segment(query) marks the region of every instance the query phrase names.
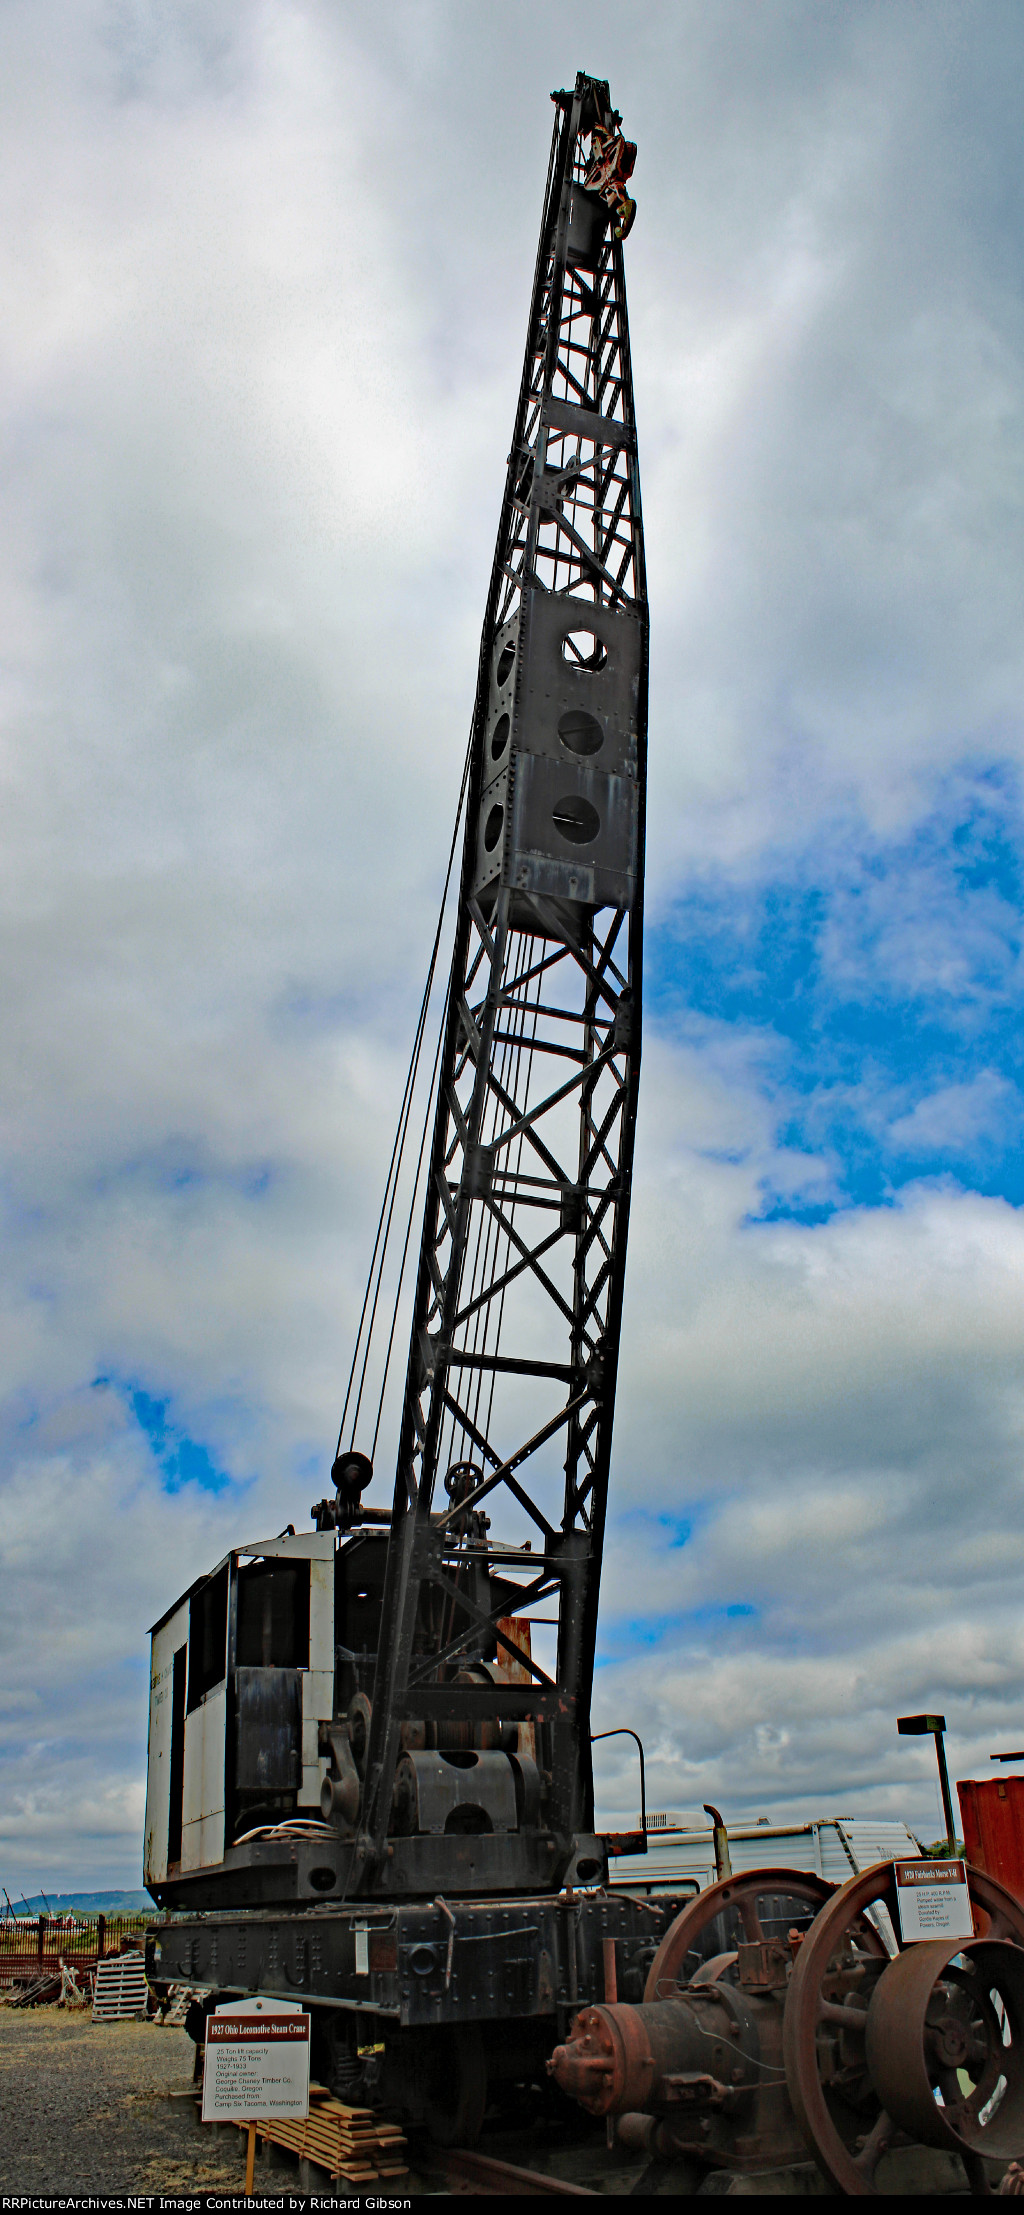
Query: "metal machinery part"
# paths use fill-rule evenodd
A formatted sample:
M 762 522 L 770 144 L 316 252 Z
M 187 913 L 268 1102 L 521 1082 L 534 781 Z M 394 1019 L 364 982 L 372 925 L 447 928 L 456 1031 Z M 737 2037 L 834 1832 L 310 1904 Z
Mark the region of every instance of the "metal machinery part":
M 633 204 L 587 187 L 588 141 L 617 124 L 606 84 L 581 73 L 556 107 L 521 386 L 481 642 L 468 770 L 466 826 L 392 1510 L 363 1507 L 372 1466 L 352 1436 L 334 1462 L 335 1495 L 313 1509 L 316 1530 L 232 1554 L 154 1627 L 146 1883 L 178 1919 L 149 1934 L 150 1973 L 223 1993 L 283 1991 L 325 2011 L 351 2082 L 368 2087 L 411 2037 L 426 2041 L 404 2080 L 475 2078 L 487 2037 L 451 2042 L 467 2025 L 494 2026 L 494 2066 L 537 2070 L 571 2008 L 604 1989 L 605 1941 L 613 1944 L 620 1989 L 636 1985 L 674 1907 L 577 1890 L 605 1874 L 605 1844 L 593 1836 L 590 1704 L 618 1357 L 640 1055 L 648 614 L 621 231 Z M 534 1654 L 530 1626 L 543 1618 L 556 1634 Z
M 473 1900 L 453 1896 L 351 1906 L 230 1912 L 172 1919 L 146 1933 L 147 1976 L 157 1991 L 177 1982 L 204 1991 L 203 2009 L 251 1992 L 300 2002 L 311 2011 L 314 2073 L 346 2098 L 399 2110 L 412 2124 L 426 2123 L 438 2143 L 471 2144 L 480 2126 L 485 2099 L 520 2083 L 544 2084 L 545 2059 L 581 2003 L 610 1986 L 641 2000 L 651 1959 L 680 1902 L 671 1895 L 648 1902 L 617 1891 L 563 1892 Z
M 404 1735 L 431 1726 L 453 1746 L 481 1746 L 480 1725 L 510 1726 L 508 1746 L 491 1752 L 491 1791 L 527 1724 L 537 1751 L 535 1795 L 519 1775 L 520 1822 L 503 1815 L 493 1879 L 510 1888 L 558 1884 L 593 1825 L 590 1700 L 617 1368 L 639 1068 L 647 666 L 647 601 L 622 253 L 600 194 L 585 188 L 584 139 L 611 114 L 607 85 L 580 74 L 572 94 L 556 94 L 556 119 L 518 410 L 481 642 L 462 875 L 383 1592 L 362 1805 L 355 1833 L 351 1885 L 362 1892 L 389 1889 L 388 1848 Z M 510 1588 L 517 1619 L 540 1607 L 558 1622 L 554 1664 L 546 1667 L 509 1636 Z M 416 1792 L 439 1815 L 437 1768 L 417 1773 Z M 502 1544 L 489 1530 L 496 1511 L 521 1534 Z M 448 1837 L 448 1883 L 458 1885 L 460 1845 Z M 487 1838 L 476 1838 L 477 1866 L 487 1868 Z M 403 1806 L 416 1795 L 402 1763 Z M 415 1839 L 402 1858 L 416 1872 Z
M 845 2193 L 872 2193 L 875 2168 L 886 2147 L 908 2139 L 960 2153 L 973 2189 L 986 2189 L 979 2156 L 1001 2159 L 1020 2151 L 1024 2092 L 1024 1985 L 1024 1906 L 995 1880 L 969 1866 L 968 1879 L 976 1938 L 958 1947 L 941 1940 L 916 1942 L 879 1967 L 861 1959 L 854 1935 L 858 1918 L 884 1908 L 894 1931 L 900 1930 L 891 1863 L 853 1877 L 823 1911 L 799 1952 L 787 2001 L 784 2043 L 788 2089 L 809 2147 L 836 2188 Z
M 704 1890 L 675 1918 L 651 1961 L 644 1993 L 645 2002 L 655 2002 L 698 1975 L 708 1931 L 714 1928 L 722 1949 L 741 1944 L 763 1946 L 777 1941 L 783 1921 L 787 1938 L 790 1928 L 806 1926 L 832 1894 L 833 1886 L 811 1873 L 780 1868 L 724 1879 Z
M 898 1957 L 879 1981 L 864 2034 L 868 2070 L 886 2112 L 917 2138 L 958 2152 L 1010 2158 L 1024 2148 L 1024 2077 L 1008 2078 L 1005 2065 L 1008 2046 L 1024 2038 L 1024 1952 L 1006 1941 L 929 1941 Z M 960 2081 L 960 2070 L 972 2079 L 969 2092 Z M 941 2108 L 935 2099 L 936 2085 L 943 2098 Z
M 730 1877 L 707 1888 L 670 1924 L 650 1964 L 641 2005 L 605 2004 L 584 2009 L 548 2066 L 557 2084 L 595 2115 L 617 2116 L 619 2142 L 663 2163 L 756 2170 L 806 2159 L 806 2150 L 786 2096 L 780 2001 L 792 1966 L 792 1939 L 808 1929 L 834 1890 L 825 1880 L 808 1873 L 773 1868 Z
M 660 1942 L 640 2006 L 615 2003 L 584 2008 L 548 2066 L 558 2085 L 592 2113 L 617 2117 L 620 2141 L 662 2163 L 688 2165 L 694 2185 L 709 2169 L 762 2170 L 813 2158 L 835 2189 L 844 2195 L 871 2196 L 887 2189 L 875 2172 L 888 2151 L 923 2145 L 960 2156 L 971 2191 L 990 2189 L 982 2161 L 1018 2156 L 1024 2143 L 1024 1907 L 998 1883 L 972 1868 L 967 1871 L 976 1937 L 889 1946 L 886 1934 L 900 1930 L 892 1863 L 885 1863 L 851 1878 L 839 1891 L 810 1877 L 768 1869 L 718 1883 L 685 1908 Z M 710 1930 L 736 1943 L 695 1967 Z

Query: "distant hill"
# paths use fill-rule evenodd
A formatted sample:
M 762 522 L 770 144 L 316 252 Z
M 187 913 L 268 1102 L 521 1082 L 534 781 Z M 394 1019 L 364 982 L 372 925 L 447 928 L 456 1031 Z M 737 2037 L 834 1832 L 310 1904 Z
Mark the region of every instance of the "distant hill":
M 45 1900 L 40 1893 L 26 1901 L 20 1897 L 12 1900 L 15 1914 L 51 1912 L 57 1914 L 70 1910 L 111 1915 L 150 1912 L 155 1916 L 159 1913 L 150 1895 L 141 1891 L 110 1891 L 87 1893 L 49 1893 Z

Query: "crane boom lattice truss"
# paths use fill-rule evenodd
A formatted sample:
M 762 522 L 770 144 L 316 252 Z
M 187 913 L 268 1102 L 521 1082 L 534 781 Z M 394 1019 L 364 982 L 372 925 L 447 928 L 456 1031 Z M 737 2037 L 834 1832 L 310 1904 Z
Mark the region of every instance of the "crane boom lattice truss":
M 593 1828 L 589 1711 L 617 1367 L 639 1064 L 647 655 L 646 587 L 622 251 L 604 199 L 587 186 L 586 136 L 609 123 L 608 87 L 581 74 L 573 92 L 558 96 L 523 376 L 481 645 L 462 874 L 398 1458 L 359 1843 L 364 1886 L 385 1852 L 397 1764 L 410 1728 L 432 1721 L 442 1745 L 483 1716 L 533 1726 L 546 1788 L 546 1827 L 565 1843 Z M 517 1618 L 541 1607 L 558 1624 L 555 1660 L 526 1659 L 507 1622 L 511 1585 Z M 485 1560 L 504 1580 L 501 1604 L 479 1570 Z M 490 1528 L 498 1513 L 515 1528 L 509 1540 Z

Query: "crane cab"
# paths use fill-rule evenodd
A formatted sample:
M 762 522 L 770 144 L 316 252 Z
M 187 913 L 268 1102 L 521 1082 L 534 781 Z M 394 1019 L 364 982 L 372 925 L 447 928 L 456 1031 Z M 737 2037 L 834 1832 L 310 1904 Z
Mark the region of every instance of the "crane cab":
M 158 1905 L 195 1908 L 308 1902 L 350 1889 L 362 1791 L 361 1775 L 376 1678 L 388 1539 L 386 1527 L 284 1535 L 232 1551 L 153 1625 L 144 1878 Z M 437 1889 L 434 1862 L 460 1836 L 482 1886 L 511 1881 L 510 1845 L 529 1830 L 535 1875 L 548 1875 L 555 1848 L 541 1846 L 543 1789 L 534 1727 L 483 1714 L 472 1726 L 404 1722 L 390 1829 L 402 1847 L 381 1874 L 400 1890 Z M 528 1680 L 529 1670 L 498 1654 L 492 1647 L 454 1665 L 455 1680 L 484 1694 Z M 514 1616 L 515 1590 L 484 1561 L 471 1568 L 474 1599 L 506 1610 L 500 1625 L 529 1658 L 529 1623 Z M 418 1646 L 437 1645 L 437 1626 L 425 1610 Z M 453 1628 L 470 1622 L 456 1606 Z
M 223 1867 L 226 1849 L 250 1832 L 320 1818 L 320 1789 L 327 1762 L 319 1751 L 320 1728 L 333 1717 L 335 1666 L 335 1542 L 331 1533 L 283 1536 L 233 1551 L 207 1576 L 196 1581 L 153 1627 L 144 1879 L 160 1903 L 183 1880 Z

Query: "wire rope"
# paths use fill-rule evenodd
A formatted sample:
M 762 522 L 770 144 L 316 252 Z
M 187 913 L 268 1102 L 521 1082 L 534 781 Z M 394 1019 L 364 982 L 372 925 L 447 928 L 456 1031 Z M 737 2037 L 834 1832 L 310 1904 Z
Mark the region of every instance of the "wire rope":
M 391 1228 L 433 985 L 472 757 L 473 733 L 471 729 L 467 748 L 434 939 L 400 1109 L 362 1304 L 339 1428 L 336 1454 L 340 1453 L 369 1308 L 370 1312 L 350 1443 L 354 1442 L 355 1427 L 362 1399 Z M 442 1021 L 440 1039 L 445 1035 Z
M 376 1451 L 391 1360 L 411 1235 L 419 1191 L 425 1149 L 432 1118 L 431 1107 L 435 1094 L 447 1022 L 449 994 L 446 994 L 429 1091 L 426 1104 L 415 1176 L 413 1180 L 397 1285 L 392 1313 L 370 1455 L 371 1461 Z

